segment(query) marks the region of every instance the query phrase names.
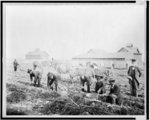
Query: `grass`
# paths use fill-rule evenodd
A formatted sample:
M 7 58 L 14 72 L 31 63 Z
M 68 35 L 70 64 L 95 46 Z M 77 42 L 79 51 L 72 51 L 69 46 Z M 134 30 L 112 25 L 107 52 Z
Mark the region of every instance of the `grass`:
M 17 103 L 26 99 L 26 93 L 22 91 L 16 90 L 18 91 L 14 91 L 9 95 L 7 97 L 7 102 L 12 103 Z
M 124 107 L 116 106 L 118 107 L 108 107 L 109 103 L 106 103 L 106 98 L 101 96 L 101 97 L 97 98 L 103 102 L 101 102 L 89 101 L 85 99 L 86 93 L 81 92 L 81 87 L 79 81 L 80 80 L 72 80 L 71 83 L 69 79 L 60 80 L 59 83 L 59 87 L 58 92 L 52 91 L 49 89 L 47 89 L 46 83 L 46 79 L 42 79 L 42 87 L 35 87 L 30 85 L 30 81 L 29 76 L 25 73 L 23 73 L 20 71 L 17 72 L 17 77 L 10 73 L 13 71 L 9 71 L 9 77 L 8 75 L 9 78 L 6 85 L 7 90 L 9 94 L 7 94 L 7 103 L 13 106 L 14 105 L 19 105 L 22 101 L 25 107 L 31 106 L 31 110 L 23 109 L 21 106 L 20 108 L 14 107 L 12 108 L 8 107 L 7 110 L 7 115 L 29 115 L 27 114 L 34 115 L 51 115 L 55 114 L 64 115 L 143 115 L 144 113 L 144 100 L 143 96 L 138 97 L 140 98 L 131 97 L 131 99 L 129 94 L 123 94 Z M 127 93 L 128 86 L 128 82 L 129 81 L 125 80 L 126 75 L 126 71 L 124 70 L 116 70 L 115 69 L 114 74 L 117 78 L 116 82 L 119 83 L 124 93 Z M 66 98 L 61 95 L 61 91 L 66 90 L 67 87 L 67 91 L 68 95 L 67 94 Z M 82 71 L 77 70 L 79 71 L 74 71 L 76 76 L 77 75 Z M 141 91 L 145 90 L 142 87 L 140 91 Z M 28 68 L 28 64 L 24 67 Z
M 45 92 L 39 91 L 36 96 L 36 98 L 46 99 L 51 98 L 55 98 L 60 97 L 60 93 L 59 95 L 58 93 L 54 91 L 55 92 L 51 91 L 43 91 Z
M 79 107 L 73 104 L 69 99 L 60 98 L 52 102 L 50 102 L 44 105 L 41 110 L 42 113 L 48 115 L 53 114 L 68 115 L 81 115 L 85 112 L 87 112 L 92 115 L 99 115 L 103 114 L 101 115 L 112 114 L 110 113 L 109 112 L 105 110 L 105 108 L 101 106 L 102 107 L 94 106 L 82 106 L 84 105 L 79 106 Z

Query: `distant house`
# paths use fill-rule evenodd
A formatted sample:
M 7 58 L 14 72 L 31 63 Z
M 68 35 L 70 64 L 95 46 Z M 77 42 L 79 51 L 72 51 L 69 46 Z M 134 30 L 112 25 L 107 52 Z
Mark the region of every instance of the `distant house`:
M 36 49 L 33 51 L 28 52 L 25 56 L 26 59 L 31 60 L 47 60 L 49 57 L 48 53 L 44 51 L 41 51 L 40 49 Z
M 96 49 L 92 49 L 90 50 L 86 53 L 76 56 L 73 59 L 72 57 L 73 61 L 74 62 L 80 64 L 84 64 L 84 65 L 90 62 L 91 63 L 95 63 L 99 66 L 113 68 L 128 68 L 128 67 L 130 63 L 131 59 L 136 59 L 138 63 L 138 65 L 143 63 L 142 62 L 141 57 L 142 55 L 137 48 L 133 47 L 132 43 L 130 46 L 128 43 L 126 47 L 122 47 L 118 52 L 113 53 L 109 53 L 103 50 Z
M 133 47 L 133 44 L 127 44 L 126 47 L 123 47 L 117 52 L 122 53 L 128 53 L 132 54 L 132 58 L 131 57 L 131 55 L 130 57 L 129 55 L 130 59 L 134 59 L 136 60 L 138 65 L 140 66 L 142 63 L 142 54 L 137 47 Z M 126 59 L 127 59 L 127 58 L 126 57 Z

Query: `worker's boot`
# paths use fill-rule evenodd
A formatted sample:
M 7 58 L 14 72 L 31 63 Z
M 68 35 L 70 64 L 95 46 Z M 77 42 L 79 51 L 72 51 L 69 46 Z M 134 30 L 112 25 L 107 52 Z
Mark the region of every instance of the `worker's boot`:
M 84 88 L 80 89 L 84 92 L 85 92 Z

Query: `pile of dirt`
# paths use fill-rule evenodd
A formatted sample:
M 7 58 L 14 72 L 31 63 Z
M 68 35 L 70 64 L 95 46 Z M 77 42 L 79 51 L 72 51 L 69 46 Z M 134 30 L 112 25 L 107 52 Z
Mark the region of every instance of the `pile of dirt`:
M 98 103 L 98 105 L 95 101 L 95 103 L 91 101 L 87 102 L 86 103 L 82 95 L 74 95 L 74 96 L 66 98 L 62 97 L 60 97 L 53 101 L 51 101 L 46 104 L 42 106 L 40 112 L 47 115 L 53 114 L 66 115 L 82 115 L 86 114 L 91 115 L 110 115 L 113 113 L 109 112 L 109 111 L 106 105 L 103 105 Z
M 78 93 L 74 93 L 72 92 L 68 94 L 68 98 L 69 98 L 75 102 L 75 103 L 79 104 L 79 105 L 83 103 L 84 101 L 85 94 L 81 93 L 80 94 Z
M 7 96 L 7 102 L 12 103 L 17 103 L 26 99 L 26 93 L 23 91 L 15 90 L 17 91 L 14 91 L 8 95 Z
M 18 88 L 19 87 L 13 84 L 8 84 L 7 82 L 6 87 L 9 91 L 16 91 Z
M 39 91 L 37 95 L 36 94 L 36 98 L 46 99 L 51 98 L 56 99 L 54 98 L 60 97 L 60 94 L 54 91 L 46 91 L 42 92 L 44 91 Z
M 141 109 L 145 110 L 144 109 L 144 103 L 142 103 L 134 101 L 126 100 L 127 101 L 123 101 L 123 105 L 126 106 L 135 107 Z
M 48 102 L 48 103 L 43 105 L 43 108 L 42 106 L 40 112 L 46 115 L 53 114 L 61 114 L 61 113 L 65 107 L 65 103 L 66 105 L 69 101 L 68 100 L 64 98 L 63 100 L 63 98 L 59 99 L 61 98 L 57 99 L 52 102 Z
M 89 115 L 109 115 L 112 113 L 110 113 L 103 108 L 104 107 L 92 106 L 86 106 L 74 107 L 70 105 L 67 105 L 64 110 L 63 113 L 63 115 L 86 115 L 84 114 Z

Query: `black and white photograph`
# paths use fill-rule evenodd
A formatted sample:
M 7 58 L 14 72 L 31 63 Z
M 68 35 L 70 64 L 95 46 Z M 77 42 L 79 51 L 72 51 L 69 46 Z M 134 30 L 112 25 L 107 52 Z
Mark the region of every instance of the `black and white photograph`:
M 49 117 L 79 117 L 124 117 L 136 117 L 136 120 L 146 120 L 146 36 L 146 1 L 140 1 L 133 3 L 79 3 L 64 3 L 58 2 L 36 3 L 4 3 L 3 6 L 3 82 L 3 116 L 8 117 Z

